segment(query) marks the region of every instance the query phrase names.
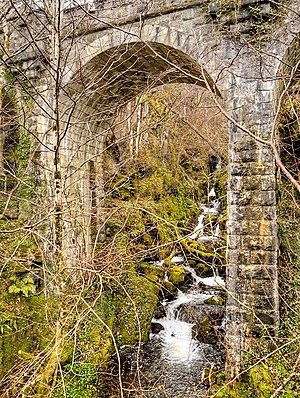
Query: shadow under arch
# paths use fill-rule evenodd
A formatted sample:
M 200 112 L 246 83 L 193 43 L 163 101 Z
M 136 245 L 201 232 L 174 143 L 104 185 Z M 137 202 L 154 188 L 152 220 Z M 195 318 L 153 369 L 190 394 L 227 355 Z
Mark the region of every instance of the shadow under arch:
M 73 99 L 80 95 L 80 101 L 87 100 L 87 105 L 95 106 L 99 109 L 108 103 L 117 103 L 131 99 L 142 91 L 146 89 L 169 83 L 188 83 L 195 84 L 208 89 L 220 96 L 222 96 L 210 76 L 198 62 L 182 51 L 165 44 L 154 42 L 135 42 L 114 47 L 100 53 L 93 58 L 78 71 L 74 75 L 65 88 L 68 94 Z
M 286 176 L 290 175 L 289 179 L 295 178 L 296 185 L 299 178 L 300 162 L 299 164 L 300 148 L 299 121 L 297 115 L 299 111 L 297 105 L 299 101 L 300 91 L 300 35 L 298 34 L 292 41 L 288 47 L 282 59 L 277 72 L 277 81 L 275 86 L 274 99 L 277 112 L 276 129 L 279 143 L 281 160 L 287 170 L 287 174 L 283 172 Z
M 300 77 L 300 33 L 292 41 L 285 52 L 283 56 L 277 71 L 276 78 L 277 76 L 277 81 L 274 88 L 274 102 L 276 107 L 280 106 L 281 99 L 285 92 L 294 84 L 296 79 Z
M 102 155 L 105 150 L 105 139 L 118 109 L 142 93 L 156 87 L 171 83 L 186 83 L 200 86 L 221 97 L 221 94 L 210 76 L 198 62 L 182 51 L 165 44 L 153 42 L 133 42 L 108 49 L 96 55 L 78 70 L 64 88 L 63 105 L 65 112 L 63 117 L 64 123 L 64 138 L 61 145 L 65 150 L 61 160 L 65 182 L 64 191 L 66 199 L 66 222 L 70 227 L 65 240 L 66 247 L 64 252 L 74 259 L 82 257 L 88 258 L 92 252 L 97 238 L 92 230 L 100 230 L 103 223 L 103 216 L 101 210 L 105 193 L 102 185 L 103 167 Z M 71 207 L 70 201 L 74 202 Z

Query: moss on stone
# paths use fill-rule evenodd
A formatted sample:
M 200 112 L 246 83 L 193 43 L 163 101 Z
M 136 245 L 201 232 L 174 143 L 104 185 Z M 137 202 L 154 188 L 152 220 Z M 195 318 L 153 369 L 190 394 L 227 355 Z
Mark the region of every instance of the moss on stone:
M 162 280 L 162 285 L 164 289 L 170 293 L 175 293 L 177 289 L 175 285 L 170 281 L 164 280 L 163 282 Z
M 195 264 L 195 268 L 197 269 L 199 273 L 204 275 L 210 273 L 211 273 L 211 268 L 205 263 L 203 262 L 199 262 Z
M 148 276 L 151 275 L 157 276 L 159 278 L 163 277 L 165 272 L 164 268 L 152 265 L 152 264 L 147 263 L 143 262 L 144 263 L 141 263 L 139 267 L 143 272 L 144 274 Z
M 224 299 L 222 297 L 218 296 L 213 296 L 204 300 L 204 303 L 210 305 L 223 305 L 224 303 Z
M 159 286 L 151 281 L 142 276 L 138 276 L 133 272 L 129 272 L 123 275 L 120 285 L 113 291 L 113 304 L 115 308 L 115 312 L 116 316 L 114 326 L 114 334 L 118 345 L 131 345 L 141 341 L 147 341 L 149 335 L 151 322 L 158 300 Z
M 170 267 L 169 267 L 167 271 L 168 275 L 169 281 L 175 285 L 178 286 L 184 283 L 186 272 L 184 268 L 180 266 L 174 265 Z
M 271 396 L 274 388 L 271 375 L 270 374 L 267 365 L 266 365 L 262 363 L 258 365 L 249 370 L 249 383 L 258 398 L 266 398 Z
M 0 322 L 0 343 L 1 347 L 0 354 L 0 372 L 3 376 L 20 358 L 29 358 L 37 348 L 41 350 L 47 346 L 51 337 L 51 325 L 47 323 L 46 314 L 46 301 L 43 294 L 38 294 L 33 296 L 25 297 L 21 294 L 12 294 L 8 293 L 9 284 L 2 278 L 1 281 L 3 289 L 1 293 L 0 300 L 1 315 Z
M 210 258 L 214 258 L 216 255 L 216 253 L 214 253 L 208 252 L 206 246 L 196 241 L 189 239 L 183 239 L 181 242 L 181 243 L 185 249 L 189 252 L 196 254 L 200 257 L 205 259 Z

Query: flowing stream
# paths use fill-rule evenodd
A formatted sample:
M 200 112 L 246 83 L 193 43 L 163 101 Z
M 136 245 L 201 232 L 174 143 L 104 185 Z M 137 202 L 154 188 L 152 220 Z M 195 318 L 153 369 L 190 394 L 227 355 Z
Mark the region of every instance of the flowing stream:
M 205 374 L 208 369 L 212 369 L 222 365 L 223 359 L 224 307 L 224 291 L 225 281 L 218 273 L 218 267 L 214 266 L 213 260 L 207 262 L 207 270 L 204 275 L 182 254 L 178 254 L 171 259 L 171 264 L 182 267 L 188 277 L 188 283 L 178 286 L 177 293 L 163 299 L 153 319 L 149 342 L 138 348 L 138 353 L 126 350 L 122 353 L 123 363 L 123 375 L 134 375 L 134 392 L 125 395 L 131 398 L 136 397 L 159 398 L 167 397 L 178 398 L 200 398 L 208 397 L 208 389 L 205 383 Z M 220 240 L 220 227 L 218 222 L 208 224 L 207 221 L 213 214 L 218 221 L 219 209 L 219 203 L 213 186 L 208 193 L 208 203 L 201 205 L 202 211 L 198 218 L 198 222 L 193 231 L 188 238 L 206 245 L 217 245 Z M 153 265 L 167 269 L 163 261 L 158 262 L 152 261 Z M 168 280 L 168 272 L 165 270 L 165 280 Z

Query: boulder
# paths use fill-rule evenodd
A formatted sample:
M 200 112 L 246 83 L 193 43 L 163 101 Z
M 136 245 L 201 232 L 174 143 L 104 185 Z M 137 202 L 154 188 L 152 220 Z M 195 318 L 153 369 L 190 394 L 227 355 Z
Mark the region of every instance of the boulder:
M 140 268 L 144 274 L 148 276 L 150 275 L 154 275 L 160 278 L 164 276 L 164 272 L 165 272 L 164 268 L 150 264 L 146 262 L 142 262 L 140 265 Z
M 214 344 L 217 342 L 217 338 L 214 327 L 213 326 L 211 320 L 208 316 L 203 317 L 201 321 L 197 322 L 192 328 L 193 338 L 196 339 L 201 342 L 208 344 Z
M 151 325 L 151 333 L 156 334 L 157 334 L 165 328 L 159 323 L 157 322 L 152 322 Z
M 164 318 L 166 315 L 165 307 L 164 307 L 160 302 L 155 310 L 153 317 L 156 319 Z
M 161 294 L 163 298 L 163 299 L 172 300 L 174 299 L 177 293 L 177 288 L 172 282 L 165 280 L 161 282 Z
M 204 303 L 210 305 L 223 305 L 224 303 L 224 299 L 220 296 L 213 296 L 211 297 L 210 297 L 204 300 Z
M 194 268 L 195 268 L 197 275 L 199 275 L 201 277 L 211 276 L 213 275 L 213 271 L 212 270 L 206 263 L 202 262 L 198 262 Z
M 180 286 L 184 284 L 185 280 L 186 272 L 183 267 L 176 265 L 175 265 L 168 268 L 168 275 L 169 281 L 173 283 L 176 286 Z

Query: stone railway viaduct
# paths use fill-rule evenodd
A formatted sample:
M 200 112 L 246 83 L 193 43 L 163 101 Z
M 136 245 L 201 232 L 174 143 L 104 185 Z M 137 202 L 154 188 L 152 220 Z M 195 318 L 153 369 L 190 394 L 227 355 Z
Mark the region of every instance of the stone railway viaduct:
M 62 238 L 65 258 L 73 266 L 89 257 L 92 244 L 91 225 L 101 219 L 101 177 L 104 166 L 101 161 L 105 132 L 118 107 L 148 88 L 171 82 L 198 84 L 217 95 L 217 99 L 238 124 L 229 122 L 228 208 L 227 277 L 227 367 L 233 377 L 240 368 L 244 348 L 249 338 L 262 334 L 275 336 L 279 320 L 276 257 L 277 247 L 276 200 L 276 167 L 273 153 L 269 146 L 258 141 L 241 129 L 241 124 L 264 142 L 276 133 L 277 109 L 285 89 L 291 83 L 299 62 L 300 2 L 277 4 L 268 1 L 242 0 L 237 4 L 221 0 L 217 3 L 203 0 L 96 0 L 83 2 L 65 8 L 61 19 L 54 17 L 52 22 L 61 24 L 61 31 L 49 28 L 49 22 L 38 4 L 31 9 L 18 1 L 9 9 L 3 8 L 1 37 L 2 61 L 2 85 L 5 68 L 13 69 L 18 81 L 26 81 L 27 87 L 31 86 L 35 103 L 27 121 L 28 127 L 40 141 L 40 162 L 43 166 L 43 178 L 47 180 L 48 197 L 64 209 L 60 237 L 53 235 L 53 239 Z M 59 120 L 55 117 L 54 107 L 61 110 Z M 91 185 L 91 166 L 93 170 L 93 182 Z

